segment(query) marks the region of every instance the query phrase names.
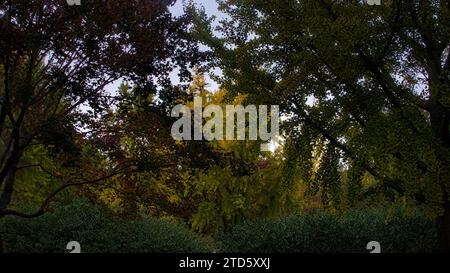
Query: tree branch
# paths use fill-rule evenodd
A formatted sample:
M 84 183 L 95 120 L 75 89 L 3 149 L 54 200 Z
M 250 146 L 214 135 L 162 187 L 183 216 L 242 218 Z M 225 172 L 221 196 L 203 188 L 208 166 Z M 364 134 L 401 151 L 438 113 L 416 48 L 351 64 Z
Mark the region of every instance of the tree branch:
M 36 218 L 46 213 L 46 209 L 47 209 L 49 205 L 58 194 L 64 190 L 70 187 L 75 187 L 92 184 L 96 184 L 104 181 L 117 175 L 127 173 L 132 173 L 136 171 L 118 171 L 92 180 L 87 180 L 82 178 L 80 179 L 85 181 L 81 182 L 67 182 L 62 185 L 48 195 L 45 199 L 41 205 L 35 212 L 31 213 L 26 213 L 14 210 L 8 209 L 0 209 L 0 218 L 9 215 L 25 218 Z M 67 181 L 73 181 L 76 178 L 72 178 Z

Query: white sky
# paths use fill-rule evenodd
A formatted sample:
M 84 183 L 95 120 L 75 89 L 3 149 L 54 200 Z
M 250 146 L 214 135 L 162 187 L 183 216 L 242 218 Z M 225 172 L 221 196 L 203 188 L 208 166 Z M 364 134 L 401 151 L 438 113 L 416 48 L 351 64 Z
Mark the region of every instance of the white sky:
M 226 16 L 218 10 L 218 5 L 216 0 L 192 0 L 195 4 L 204 8 L 208 16 L 216 16 L 216 24 L 212 26 L 214 27 L 217 25 L 218 21 L 224 18 Z M 183 8 L 183 4 L 186 0 L 177 0 L 174 6 L 171 7 L 170 10 L 176 17 L 184 13 Z M 206 80 L 207 84 L 207 88 L 211 91 L 215 91 L 218 90 L 219 86 L 216 82 L 211 79 L 208 75 L 205 75 Z M 173 83 L 178 83 L 176 75 L 175 74 L 172 78 Z M 211 72 L 217 74 L 215 75 L 220 75 L 220 70 L 216 69 L 217 70 Z
M 219 11 L 217 2 L 214 0 L 193 0 L 194 3 L 205 8 L 206 13 L 210 16 L 213 15 L 217 17 L 215 21 L 218 21 L 223 18 L 224 18 L 224 14 Z M 184 0 L 177 0 L 177 2 L 171 7 L 169 9 L 174 16 L 178 16 L 184 14 L 183 8 L 183 4 Z M 207 87 L 210 91 L 214 91 L 218 90 L 219 86 L 216 82 L 211 79 L 207 74 L 205 76 L 207 83 Z M 111 84 L 106 87 L 106 90 L 112 93 L 116 92 L 123 80 L 119 80 Z M 178 84 L 179 82 L 177 74 L 177 70 L 171 75 L 171 79 L 174 84 Z M 220 70 L 217 70 L 213 73 L 220 74 Z

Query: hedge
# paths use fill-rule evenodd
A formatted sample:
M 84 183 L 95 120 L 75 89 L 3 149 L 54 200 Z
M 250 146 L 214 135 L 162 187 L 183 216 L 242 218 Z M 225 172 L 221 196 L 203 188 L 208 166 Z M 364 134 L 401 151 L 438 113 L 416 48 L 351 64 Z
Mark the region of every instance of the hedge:
M 53 212 L 34 219 L 25 219 L 13 217 L 7 217 L 0 224 L 0 229 L 4 245 L 4 251 L 14 253 L 50 253 L 67 252 L 66 246 L 69 241 L 79 241 L 82 253 L 121 253 L 125 252 L 132 253 L 162 253 L 166 252 L 175 253 L 202 252 L 208 251 L 208 245 L 206 241 L 180 224 L 148 217 L 142 220 L 134 221 L 119 220 L 110 216 L 99 207 L 82 200 L 77 200 L 71 204 L 60 207 Z
M 286 253 L 290 252 L 305 253 L 368 253 L 366 246 L 369 241 L 378 241 L 381 245 L 381 252 L 386 253 L 402 253 L 435 252 L 437 245 L 437 237 L 433 222 L 418 210 L 412 215 L 407 216 L 403 211 L 397 210 L 390 218 L 386 209 L 373 209 L 371 210 L 356 210 L 339 217 L 320 211 L 307 214 L 289 216 L 281 219 L 268 219 L 252 221 L 248 221 L 236 226 L 222 236 L 223 252 L 272 253 Z
M 390 218 L 386 209 L 369 209 L 367 210 L 353 210 L 340 217 L 320 211 L 277 219 L 264 219 L 245 222 L 234 227 L 220 237 L 221 252 L 268 253 L 367 253 L 366 245 L 370 241 L 380 241 L 382 253 L 400 253 L 435 252 L 437 245 L 437 238 L 433 222 L 419 210 L 408 216 L 401 210 L 396 210 Z M 55 211 L 35 219 L 25 219 L 13 217 L 7 217 L 0 222 L 0 231 L 3 240 L 5 252 L 20 253 L 48 253 L 67 252 L 66 246 L 69 241 L 80 241 L 82 252 L 89 253 L 160 253 L 164 252 L 175 253 L 209 252 L 217 247 L 214 243 L 194 233 L 181 224 L 149 217 L 134 221 L 113 218 L 99 207 L 84 200 L 77 200 L 70 204 L 58 207 Z

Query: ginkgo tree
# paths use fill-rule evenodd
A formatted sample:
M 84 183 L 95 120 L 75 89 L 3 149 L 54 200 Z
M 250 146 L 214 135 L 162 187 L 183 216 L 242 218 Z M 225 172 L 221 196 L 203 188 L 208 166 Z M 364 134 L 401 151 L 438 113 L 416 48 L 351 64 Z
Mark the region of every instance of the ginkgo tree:
M 216 236 L 247 219 L 253 219 L 265 217 L 279 217 L 300 211 L 302 204 L 299 183 L 287 184 L 281 175 L 283 167 L 283 159 L 284 155 L 279 149 L 275 152 L 261 151 L 262 139 L 253 140 L 249 139 L 250 122 L 246 122 L 244 128 L 246 140 L 215 139 L 208 142 L 211 149 L 220 155 L 219 160 L 214 162 L 206 169 L 194 169 L 184 178 L 185 190 L 184 195 L 195 201 L 193 209 L 188 220 L 193 230 Z M 242 105 L 245 101 L 245 96 L 231 97 L 225 89 L 208 91 L 203 73 L 197 73 L 188 91 L 191 95 L 203 97 L 203 107 L 213 105 L 225 110 L 230 105 Z M 203 123 L 207 123 L 209 119 L 216 119 L 212 117 L 204 117 Z M 191 101 L 186 103 L 193 110 L 193 102 Z M 212 129 L 225 131 L 227 129 L 220 127 Z M 228 118 L 224 114 L 222 117 L 224 121 Z M 239 129 L 235 127 L 235 135 Z M 239 122 L 235 118 L 234 123 Z
M 377 181 L 375 191 L 382 191 L 391 196 L 401 197 L 409 205 L 423 204 L 436 221 L 441 251 L 450 251 L 450 74 L 450 24 L 450 5 L 448 1 L 431 0 L 427 1 L 382 1 L 382 5 L 368 5 L 362 1 L 302 0 L 272 1 L 256 0 L 219 0 L 221 10 L 228 15 L 214 31 L 211 27 L 211 21 L 199 9 L 195 34 L 210 47 L 216 57 L 213 63 L 223 69 L 223 87 L 236 94 L 246 94 L 251 103 L 280 104 L 282 113 L 288 118 L 284 125 L 287 141 L 292 150 L 288 159 L 301 175 L 304 182 L 312 186 L 331 190 L 327 200 L 333 203 L 332 192 L 337 192 L 340 184 L 337 180 L 336 168 L 343 164 L 352 173 L 353 189 L 357 189 L 362 175 L 369 174 Z M 321 161 L 324 165 L 320 175 L 313 175 L 311 161 L 318 143 L 324 144 Z

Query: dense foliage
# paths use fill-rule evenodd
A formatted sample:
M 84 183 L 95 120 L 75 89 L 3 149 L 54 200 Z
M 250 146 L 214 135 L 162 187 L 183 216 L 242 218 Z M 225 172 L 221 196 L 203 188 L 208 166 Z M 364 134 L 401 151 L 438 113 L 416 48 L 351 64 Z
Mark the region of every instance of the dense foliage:
M 41 217 L 32 220 L 17 218 L 8 218 L 0 223 L 0 231 L 3 235 L 5 252 L 22 253 L 40 253 L 44 252 L 59 253 L 68 252 L 66 245 L 71 241 L 79 241 L 82 253 L 132 253 L 153 252 L 158 253 L 171 252 L 205 252 L 209 247 L 206 240 L 190 231 L 179 223 L 162 220 L 146 216 L 139 220 L 131 221 L 115 218 L 99 207 L 82 199 L 78 199 L 67 205 L 60 206 L 56 210 Z
M 450 250 L 450 103 L 450 45 L 450 5 L 448 1 L 412 1 L 408 0 L 384 1 L 382 5 L 372 6 L 360 1 L 305 0 L 301 1 L 223 0 L 220 7 L 228 15 L 216 29 L 212 30 L 211 21 L 200 9 L 194 33 L 201 41 L 209 46 L 214 57 L 213 64 L 221 68 L 223 87 L 233 94 L 247 96 L 247 103 L 260 104 L 279 104 L 285 117 L 284 132 L 286 139 L 286 181 L 294 183 L 300 179 L 308 186 L 308 193 L 319 195 L 325 208 L 339 210 L 342 203 L 342 190 L 348 189 L 351 205 L 358 205 L 358 198 L 376 194 L 382 203 L 404 198 L 411 207 L 424 203 L 428 215 L 435 216 L 442 250 Z M 361 178 L 367 175 L 373 177 L 371 188 L 363 184 Z M 343 187 L 340 172 L 345 172 L 348 187 Z
M 437 237 L 432 221 L 426 218 L 423 213 L 417 211 L 412 215 L 407 216 L 402 212 L 398 210 L 388 217 L 388 212 L 384 209 L 374 209 L 370 210 L 354 210 L 349 212 L 342 218 L 319 211 L 308 214 L 295 215 L 279 219 L 269 219 L 254 221 L 248 221 L 236 226 L 230 232 L 223 235 L 223 252 L 240 252 L 257 253 L 262 252 L 271 253 L 275 252 L 318 253 L 367 253 L 366 245 L 371 241 L 376 241 L 380 242 L 383 253 L 403 253 L 434 252 L 437 248 Z
M 72 186 L 97 183 L 120 174 L 139 172 L 144 158 L 134 158 L 118 147 L 116 135 L 120 135 L 120 122 L 94 127 L 99 120 L 106 122 L 110 106 L 129 101 L 126 96 L 113 96 L 105 87 L 121 78 L 140 87 L 132 94 L 145 100 L 161 90 L 171 93 L 176 88 L 170 84 L 169 73 L 178 68 L 181 81 L 189 80 L 189 68 L 200 59 L 197 45 L 187 34 L 189 23 L 187 16 L 174 18 L 168 9 L 175 1 L 86 1 L 79 7 L 69 7 L 65 1 L 0 1 L 0 185 L 2 189 L 0 197 L 0 218 L 6 215 L 35 216 L 43 214 L 50 200 L 61 191 Z M 51 180 L 52 184 L 34 213 L 25 215 L 14 209 L 16 177 L 28 171 L 41 173 L 31 183 L 39 185 L 39 178 L 44 177 L 44 182 Z M 157 128 L 159 123 L 155 123 L 148 127 Z M 146 117 L 155 117 L 149 113 Z
M 85 0 L 81 6 L 69 6 L 65 0 L 0 0 L 0 252 L 61 252 L 69 241 L 80 241 L 84 252 L 199 252 L 217 250 L 222 243 L 224 252 L 365 252 L 368 241 L 380 241 L 383 252 L 450 252 L 450 2 L 438 0 L 386 0 L 377 7 L 355 0 L 217 0 L 225 18 L 216 22 L 192 1 L 186 1 L 184 14 L 177 17 L 170 10 L 176 0 Z M 182 104 L 194 114 L 194 96 L 202 97 L 204 107 L 213 104 L 219 109 L 239 105 L 280 105 L 281 133 L 271 144 L 272 151 L 261 151 L 262 140 L 211 140 L 185 141 L 173 139 L 170 128 L 178 119 L 171 114 L 175 105 Z M 205 76 L 213 70 L 221 72 L 213 78 L 221 85 L 215 90 L 209 90 Z M 251 125 L 244 121 L 243 131 L 249 131 Z M 201 123 L 208 123 L 213 117 L 202 118 Z M 258 118 L 269 120 L 269 115 Z

